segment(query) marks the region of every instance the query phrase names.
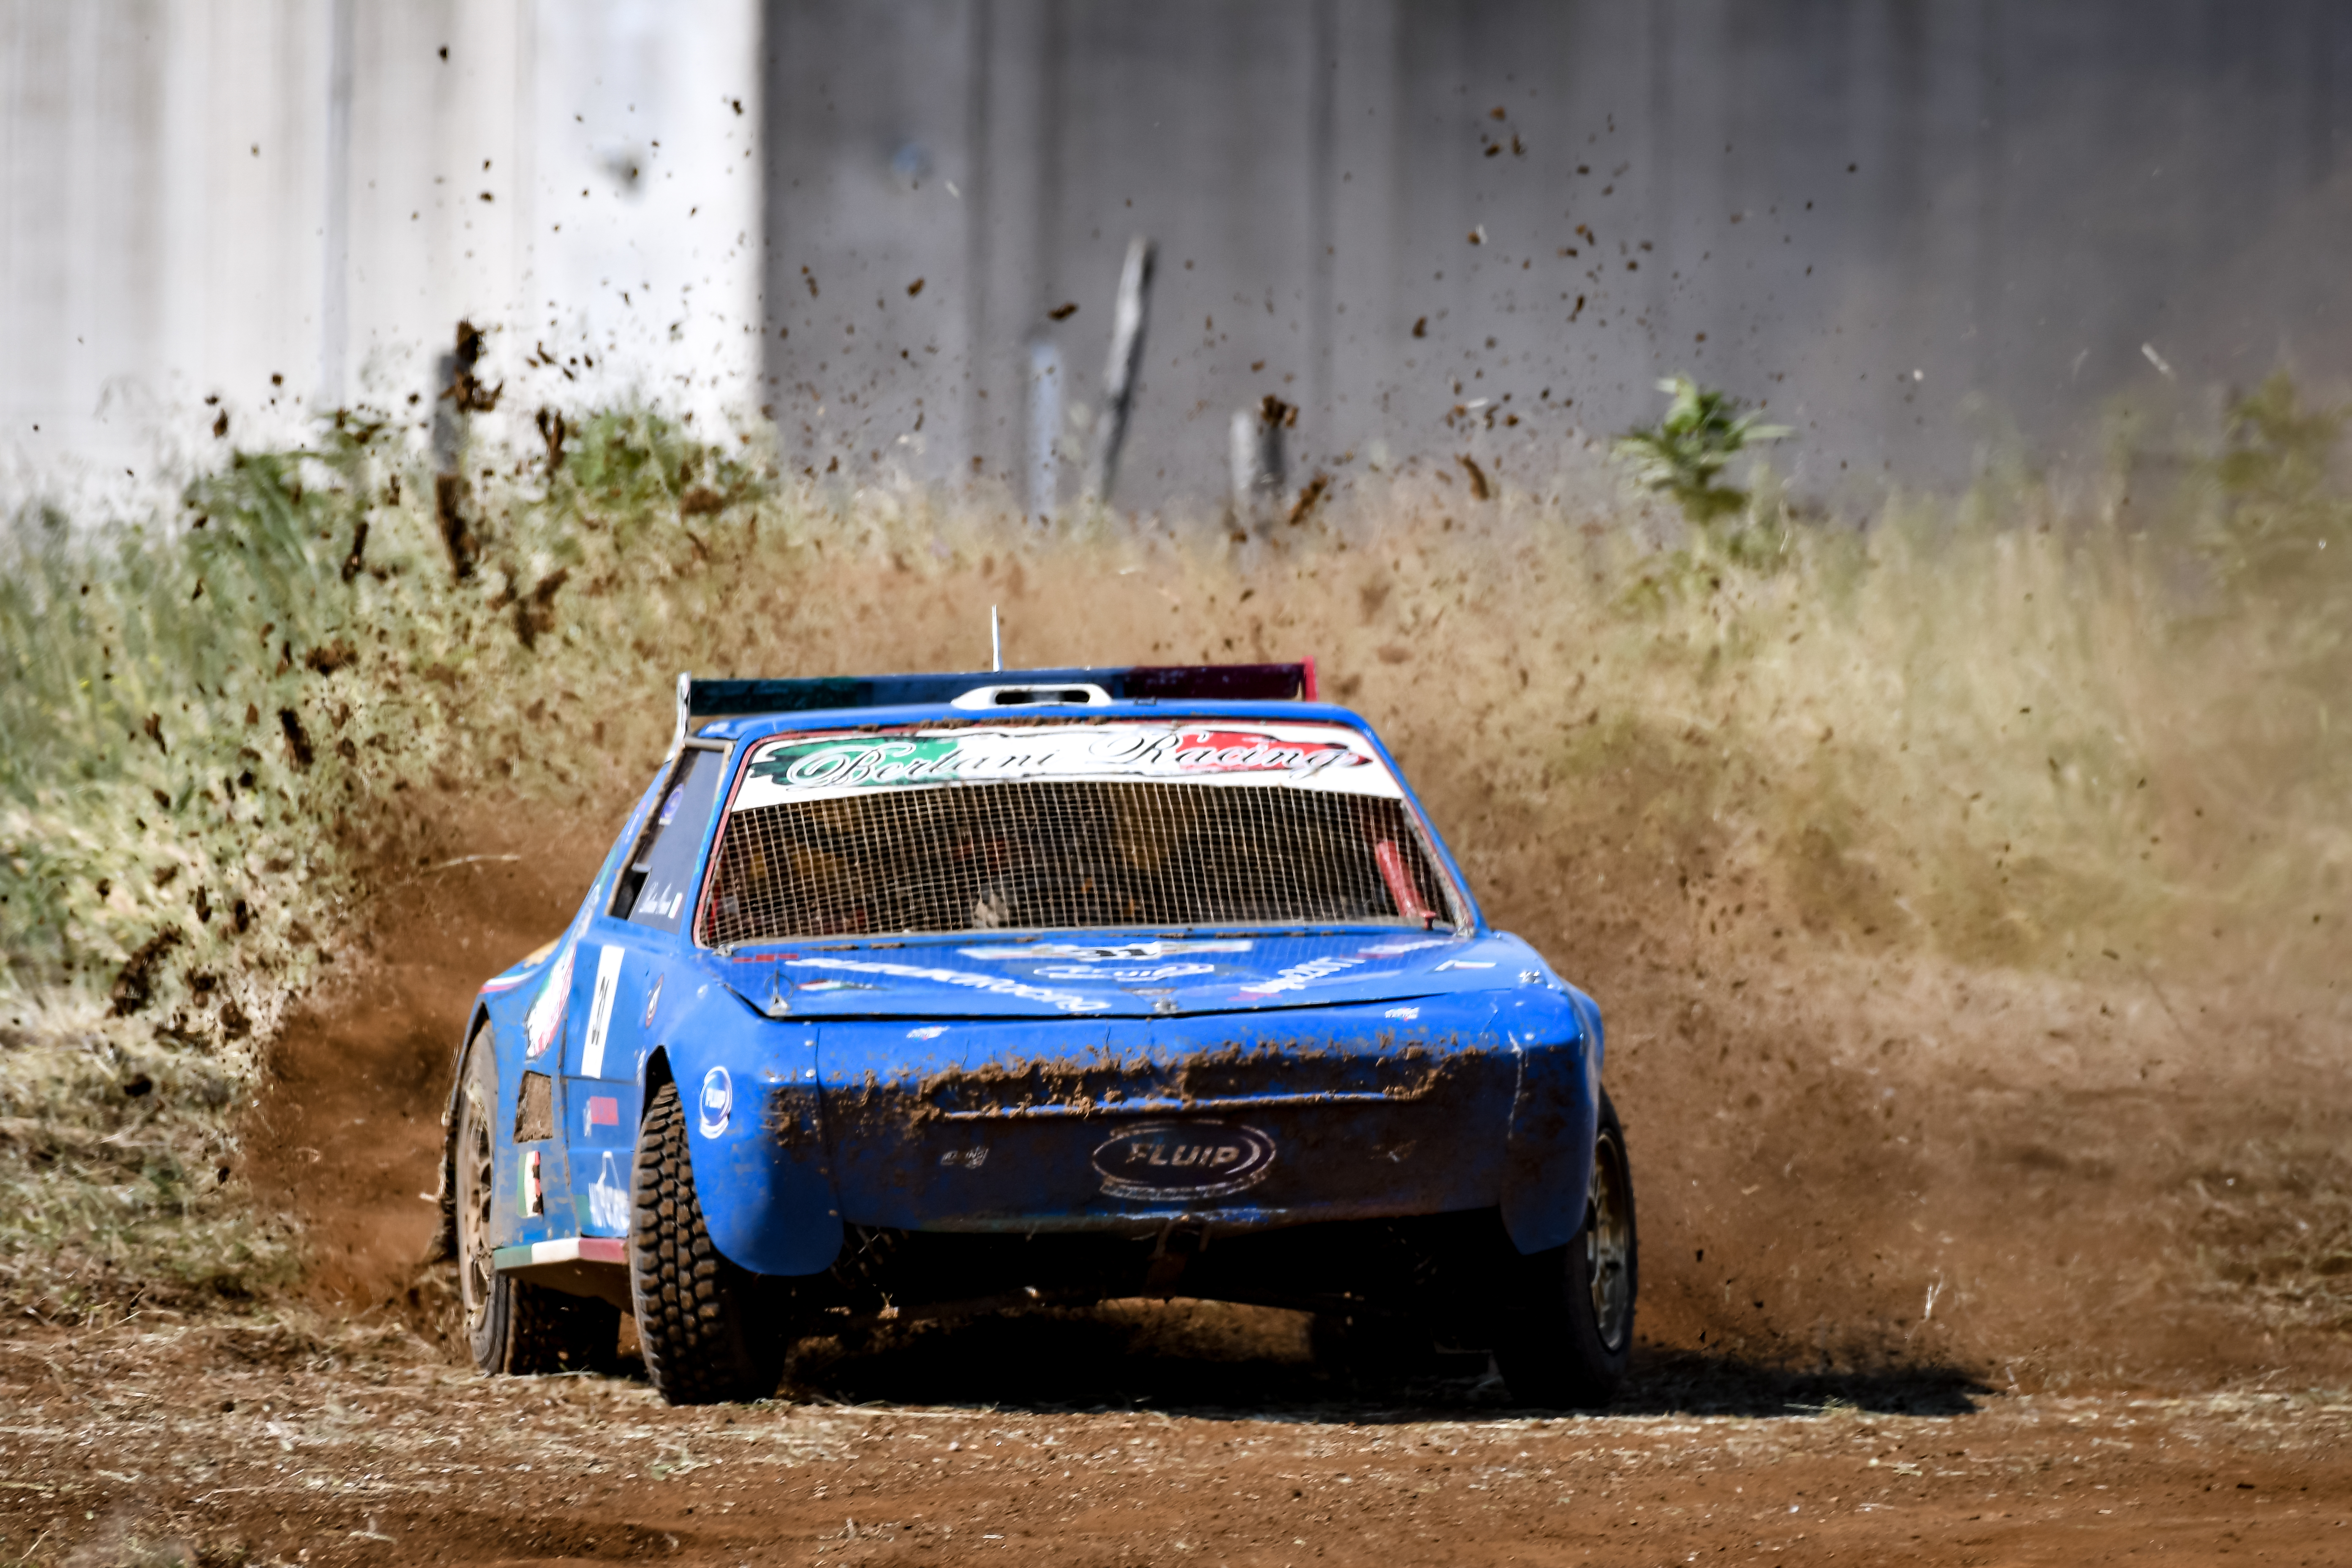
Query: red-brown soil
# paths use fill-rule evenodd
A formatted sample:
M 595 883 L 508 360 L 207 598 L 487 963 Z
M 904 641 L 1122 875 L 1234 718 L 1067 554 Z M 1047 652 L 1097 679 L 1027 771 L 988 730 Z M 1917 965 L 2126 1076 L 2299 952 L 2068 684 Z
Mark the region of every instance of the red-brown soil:
M 385 878 L 352 950 L 313 1001 L 291 1013 L 273 1049 L 249 1133 L 248 1175 L 267 1205 L 299 1217 L 309 1238 L 306 1294 L 323 1309 L 344 1314 L 412 1309 L 408 1297 L 439 1223 L 436 1192 L 446 1099 L 469 1005 L 480 983 L 541 945 L 570 918 L 604 846 L 581 848 L 541 828 L 520 845 L 492 830 L 469 832 L 457 855 Z
M 1860 1376 L 1805 1387 L 1728 1363 L 1652 1355 L 1625 1409 L 1599 1418 L 1515 1414 L 1473 1377 L 1365 1389 L 1321 1381 L 1259 1322 L 1255 1352 L 1237 1349 L 1215 1310 L 1174 1306 L 1082 1321 L 978 1324 L 830 1369 L 838 1394 L 863 1401 L 668 1410 L 637 1380 L 482 1380 L 403 1338 L 142 1322 L 78 1338 L 25 1335 L 0 1346 L 0 1560 L 99 1565 L 510 1563 L 643 1560 L 698 1564 L 1013 1563 L 1669 1563 L 1691 1562 L 2080 1564 L 2113 1562 L 2325 1563 L 2352 1560 L 2352 1404 L 2285 1391 L 2186 1396 L 1977 1394 L 1927 1380 Z M 921 1385 L 946 1389 L 953 1403 L 898 1399 Z

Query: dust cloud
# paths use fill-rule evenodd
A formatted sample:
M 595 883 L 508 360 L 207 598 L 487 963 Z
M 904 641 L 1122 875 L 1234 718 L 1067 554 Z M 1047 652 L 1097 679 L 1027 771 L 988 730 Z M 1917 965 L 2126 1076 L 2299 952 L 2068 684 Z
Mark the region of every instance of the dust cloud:
M 1744 833 L 1719 805 L 1660 816 L 1661 797 L 1744 766 L 1687 712 L 1663 719 L 1685 750 L 1576 751 L 1563 737 L 1649 718 L 1581 679 L 1608 645 L 1528 608 L 1545 590 L 1482 584 L 1442 551 L 1416 574 L 1394 540 L 1362 535 L 1288 557 L 1255 545 L 1219 557 L 1043 545 L 919 566 L 884 549 L 833 556 L 821 604 L 799 583 L 747 576 L 711 612 L 745 631 L 730 673 L 805 674 L 976 667 L 986 656 L 987 606 L 1003 606 L 1009 666 L 1320 657 L 1324 689 L 1367 713 L 1395 749 L 1496 925 L 1520 932 L 1601 1002 L 1609 1023 L 1608 1083 L 1627 1124 L 1641 1209 L 1645 1353 L 1802 1369 L 1952 1368 L 1995 1388 L 2215 1384 L 2286 1366 L 2342 1371 L 2352 1256 L 2351 1119 L 2336 994 L 2310 973 L 2186 968 L 2159 949 L 2084 949 L 2076 938 L 1990 959 L 1982 942 L 1879 932 L 1840 916 L 1840 898 L 1903 899 L 1822 875 L 1801 830 Z M 623 810 L 657 761 L 674 661 L 656 649 L 635 694 L 580 699 L 551 721 L 577 740 L 590 708 L 615 739 L 578 757 L 585 795 L 559 804 L 483 786 L 427 798 L 446 865 L 389 868 L 331 980 L 289 1018 L 247 1138 L 258 1192 L 301 1216 L 313 1261 L 308 1289 L 325 1304 L 447 1326 L 447 1288 L 425 1255 L 446 1078 L 475 985 L 562 928 Z

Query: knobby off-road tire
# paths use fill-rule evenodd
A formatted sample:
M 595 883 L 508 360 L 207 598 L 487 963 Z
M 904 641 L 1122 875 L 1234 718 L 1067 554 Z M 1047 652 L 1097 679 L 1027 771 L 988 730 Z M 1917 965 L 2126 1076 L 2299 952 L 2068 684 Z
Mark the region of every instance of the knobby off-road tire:
M 1591 1185 L 1583 1226 L 1569 1245 L 1519 1259 L 1495 1347 L 1497 1366 L 1515 1400 L 1536 1406 L 1589 1408 L 1607 1405 L 1622 1383 L 1630 1358 L 1638 1279 L 1638 1246 L 1630 1165 L 1619 1118 L 1604 1092 L 1600 1110 Z
M 654 1387 L 673 1405 L 753 1400 L 771 1396 L 781 1379 L 786 1345 L 757 1276 L 723 1258 L 709 1238 L 693 1184 L 687 1119 L 675 1083 L 665 1082 L 656 1090 L 642 1124 L 633 1173 L 630 1283 L 643 1358 Z
M 609 1368 L 617 1351 L 618 1310 L 607 1301 L 566 1294 L 497 1273 L 492 1263 L 498 1096 L 495 1049 L 490 1029 L 486 1024 L 469 1043 L 463 1068 L 453 1147 L 457 1258 L 464 1323 L 473 1362 L 483 1373 L 527 1375 Z

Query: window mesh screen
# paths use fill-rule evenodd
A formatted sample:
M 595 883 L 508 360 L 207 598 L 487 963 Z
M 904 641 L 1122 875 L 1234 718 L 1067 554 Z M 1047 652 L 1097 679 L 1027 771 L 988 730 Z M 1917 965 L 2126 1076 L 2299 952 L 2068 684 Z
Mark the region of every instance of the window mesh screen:
M 1442 884 L 1399 800 L 1301 790 L 1154 783 L 1033 782 L 893 791 L 760 807 L 730 814 L 719 849 L 700 936 L 713 945 L 804 936 L 992 929 L 1383 921 L 1420 923 L 1425 911 L 1451 918 Z

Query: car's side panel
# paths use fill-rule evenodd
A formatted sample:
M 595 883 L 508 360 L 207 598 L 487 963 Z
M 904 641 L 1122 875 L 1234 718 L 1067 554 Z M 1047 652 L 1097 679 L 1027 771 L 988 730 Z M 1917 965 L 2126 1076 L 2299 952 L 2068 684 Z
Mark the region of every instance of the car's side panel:
M 673 1022 L 663 1026 L 666 1043 L 647 1065 L 665 1067 L 677 1087 L 687 1114 L 695 1189 L 712 1241 L 728 1258 L 755 1272 L 777 1275 L 813 1275 L 832 1266 L 845 1235 L 824 1144 L 817 1079 L 817 1037 L 814 1026 L 764 1018 L 726 986 L 699 973 Z
M 1522 1253 L 1534 1253 L 1567 1243 L 1582 1226 L 1597 1124 L 1601 1060 L 1600 1013 L 1589 998 L 1569 987 L 1532 986 L 1498 995 L 1496 1024 L 1519 1053 L 1523 1066 L 1511 1110 L 1500 1207 L 1505 1228 Z
M 629 1230 L 629 1195 L 636 1131 L 643 1113 L 642 1092 L 635 1083 L 569 1079 L 563 1084 L 566 1114 L 562 1132 L 572 1229 L 583 1237 L 625 1237 Z
M 563 1140 L 575 1221 L 583 1236 L 624 1237 L 630 1229 L 629 1194 L 636 1137 L 644 1112 L 644 1071 L 690 992 L 703 982 L 688 945 L 678 933 L 689 880 L 710 836 L 715 775 L 725 771 L 725 754 L 691 749 L 658 777 L 623 841 L 625 860 L 610 881 L 611 896 L 593 908 L 573 969 L 563 1051 Z
M 611 894 L 612 884 L 653 800 L 657 779 L 634 807 L 555 951 L 509 988 L 488 999 L 488 1011 L 497 1044 L 499 1089 L 492 1239 L 499 1248 L 579 1235 L 576 1213 L 593 1196 L 586 1183 L 575 1193 L 564 1152 L 566 1126 L 572 1112 L 561 1085 L 568 1038 L 576 1037 L 573 995 L 583 939 Z M 544 1140 L 519 1140 L 515 1135 L 525 1077 L 544 1074 L 548 1081 L 550 1135 Z M 586 960 L 593 981 L 597 957 L 592 945 Z
M 678 955 L 676 938 L 600 915 L 591 920 L 575 961 L 562 1060 L 560 1137 L 572 1215 L 581 1235 L 620 1236 L 627 1234 L 629 1176 L 643 1101 L 638 1085 L 644 1062 L 656 1045 L 661 1005 Z
M 498 1099 L 493 1120 L 493 1204 L 491 1213 L 491 1239 L 495 1246 L 505 1247 L 570 1233 L 568 1228 L 551 1229 L 545 1201 L 551 1177 L 561 1190 L 560 1162 L 551 1141 L 517 1141 L 515 1133 L 524 1072 L 540 1069 L 527 1065 L 520 1050 L 524 1019 L 541 973 L 536 971 L 523 984 L 506 993 L 484 996 L 485 1010 L 492 1033 L 498 1068 Z M 530 1153 L 539 1153 L 540 1189 L 536 1205 L 530 1201 Z

